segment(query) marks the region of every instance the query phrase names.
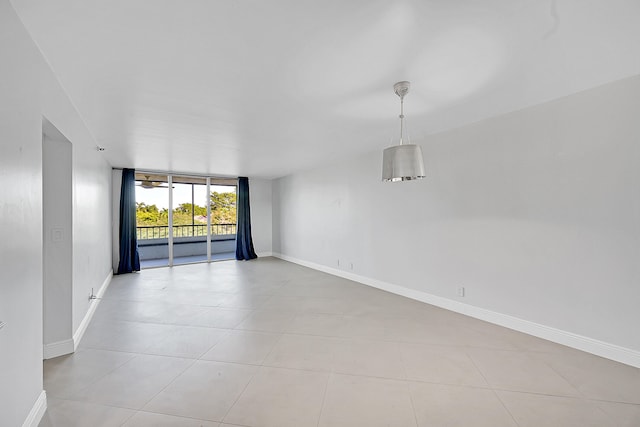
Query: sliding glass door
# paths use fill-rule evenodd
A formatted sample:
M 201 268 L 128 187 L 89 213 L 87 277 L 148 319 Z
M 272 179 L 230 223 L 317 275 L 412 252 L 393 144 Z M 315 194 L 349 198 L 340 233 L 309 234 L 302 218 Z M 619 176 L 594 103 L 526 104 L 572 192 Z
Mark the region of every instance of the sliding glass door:
M 169 266 L 169 247 L 168 243 L 169 229 L 169 188 L 167 175 L 156 174 L 146 173 L 136 173 L 136 222 L 138 246 L 142 268 Z
M 208 261 L 207 236 L 207 226 L 208 222 L 207 209 L 207 191 L 206 178 L 199 178 L 179 176 L 173 176 L 173 195 L 172 199 L 173 219 L 173 264 L 176 265 L 188 263 Z
M 210 205 L 211 231 L 210 236 L 211 260 L 235 259 L 235 245 L 237 214 L 237 180 L 210 178 Z
M 236 207 L 236 179 L 153 174 L 139 171 L 136 175 L 136 192 L 138 242 L 142 268 L 166 266 L 235 258 Z

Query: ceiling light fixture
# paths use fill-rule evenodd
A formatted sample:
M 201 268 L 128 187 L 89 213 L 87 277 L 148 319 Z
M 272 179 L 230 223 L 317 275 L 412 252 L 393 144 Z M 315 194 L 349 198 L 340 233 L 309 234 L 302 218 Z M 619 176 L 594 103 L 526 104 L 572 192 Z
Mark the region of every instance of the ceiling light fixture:
M 383 153 L 383 163 L 382 180 L 393 182 L 420 179 L 425 177 L 423 158 L 421 146 L 413 144 L 404 144 L 403 138 L 404 124 L 404 119 L 403 108 L 404 96 L 409 92 L 410 82 L 406 81 L 402 81 L 394 84 L 394 91 L 400 98 L 400 144 L 385 149 Z

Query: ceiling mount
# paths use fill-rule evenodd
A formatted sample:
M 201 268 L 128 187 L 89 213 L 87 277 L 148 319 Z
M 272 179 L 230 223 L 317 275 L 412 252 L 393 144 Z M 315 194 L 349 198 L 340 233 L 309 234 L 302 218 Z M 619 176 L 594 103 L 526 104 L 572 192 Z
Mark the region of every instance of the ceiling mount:
M 402 99 L 408 92 L 410 88 L 410 82 L 406 81 L 402 81 L 394 84 L 394 92 Z

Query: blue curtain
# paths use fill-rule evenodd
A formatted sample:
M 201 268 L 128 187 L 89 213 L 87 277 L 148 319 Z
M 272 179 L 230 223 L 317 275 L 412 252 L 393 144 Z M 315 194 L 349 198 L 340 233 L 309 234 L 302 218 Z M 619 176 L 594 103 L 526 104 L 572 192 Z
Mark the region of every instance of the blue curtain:
M 135 189 L 135 169 L 123 169 L 120 202 L 120 252 L 119 250 L 120 257 L 117 274 L 130 273 L 134 271 L 140 271 L 140 263 L 137 243 L 136 228 L 136 212 Z
M 236 246 L 236 260 L 248 260 L 257 258 L 253 245 L 251 233 L 250 212 L 249 189 L 248 177 L 238 177 L 238 194 L 237 217 Z

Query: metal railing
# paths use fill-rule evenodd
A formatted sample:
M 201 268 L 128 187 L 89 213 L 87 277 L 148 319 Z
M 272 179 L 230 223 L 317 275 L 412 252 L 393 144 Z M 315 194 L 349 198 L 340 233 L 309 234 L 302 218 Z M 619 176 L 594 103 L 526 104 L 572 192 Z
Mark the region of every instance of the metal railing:
M 173 237 L 188 237 L 207 236 L 207 224 L 196 224 L 194 225 L 173 225 Z M 136 228 L 138 240 L 152 239 L 167 238 L 169 233 L 169 226 L 137 226 Z M 236 224 L 211 224 L 211 236 L 228 235 L 232 235 L 236 233 Z

